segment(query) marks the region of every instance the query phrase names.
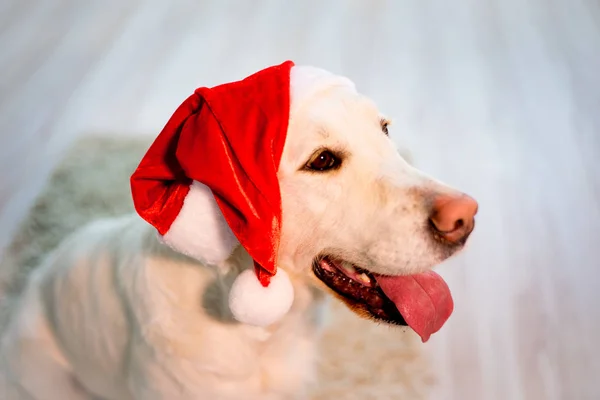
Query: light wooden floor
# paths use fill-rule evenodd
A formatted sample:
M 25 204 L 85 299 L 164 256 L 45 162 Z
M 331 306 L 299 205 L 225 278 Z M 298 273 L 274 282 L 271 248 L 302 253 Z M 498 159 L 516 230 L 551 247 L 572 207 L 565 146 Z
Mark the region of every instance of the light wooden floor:
M 434 399 L 549 399 L 600 399 L 600 271 L 600 4 L 595 0 L 462 0 L 447 2 L 430 0 L 300 1 L 153 1 L 1 0 L 0 5 L 0 201 L 1 246 L 5 245 L 61 152 L 75 136 L 91 132 L 122 132 L 126 134 L 157 134 L 177 105 L 197 87 L 233 80 L 285 59 L 320 66 L 348 76 L 396 120 L 391 133 L 412 145 L 418 167 L 474 195 L 481 204 L 478 225 L 468 251 L 440 268 L 455 294 L 456 310 L 448 325 L 428 343 L 439 377 Z

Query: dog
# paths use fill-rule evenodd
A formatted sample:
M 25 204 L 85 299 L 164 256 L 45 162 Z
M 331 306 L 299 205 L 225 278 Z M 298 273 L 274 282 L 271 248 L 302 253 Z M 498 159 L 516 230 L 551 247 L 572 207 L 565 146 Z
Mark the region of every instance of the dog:
M 68 235 L 30 275 L 1 340 L 0 391 L 6 399 L 101 399 L 105 400 L 154 399 L 305 399 L 308 386 L 315 379 L 316 342 L 321 329 L 325 296 L 334 296 L 361 317 L 394 325 L 415 325 L 425 339 L 441 327 L 435 317 L 410 315 L 416 308 L 402 309 L 413 289 L 400 293 L 393 288 L 401 280 L 421 274 L 428 280 L 430 269 L 462 249 L 473 229 L 478 204 L 472 198 L 420 172 L 402 158 L 388 131 L 390 124 L 371 100 L 357 92 L 352 83 L 342 83 L 326 71 L 300 66 L 292 69 L 290 121 L 277 175 L 282 203 L 281 242 L 277 253 L 278 264 L 285 265 L 295 293 L 292 306 L 282 319 L 266 327 L 238 323 L 228 307 L 228 296 L 235 279 L 254 265 L 245 248 L 237 243 L 228 258 L 215 266 L 174 250 L 158 238 L 154 229 L 136 214 L 97 219 Z M 209 192 L 201 183 L 193 182 L 199 194 Z M 226 225 L 222 215 L 216 214 L 221 228 Z M 449 305 L 440 318 L 447 318 L 452 310 Z M 204 207 L 216 211 L 216 204 L 208 202 Z M 415 279 L 413 287 L 423 282 Z

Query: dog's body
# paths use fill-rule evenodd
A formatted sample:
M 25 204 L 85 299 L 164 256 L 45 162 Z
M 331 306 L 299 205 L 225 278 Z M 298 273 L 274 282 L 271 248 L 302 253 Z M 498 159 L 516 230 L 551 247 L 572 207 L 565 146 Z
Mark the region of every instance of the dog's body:
M 399 275 L 423 272 L 450 255 L 460 247 L 434 241 L 425 222 L 430 214 L 431 193 L 455 193 L 409 166 L 399 155 L 392 141 L 381 132 L 381 118 L 374 105 L 348 86 L 335 85 L 293 102 L 292 116 L 279 173 L 284 220 L 278 262 L 286 267 L 294 286 L 295 298 L 291 309 L 282 320 L 266 328 L 237 324 L 227 307 L 227 299 L 232 280 L 253 263 L 240 245 L 226 261 L 214 266 L 174 251 L 157 238 L 155 230 L 133 213 L 122 217 L 97 219 L 73 233 L 48 255 L 29 279 L 26 288 L 11 313 L 12 318 L 2 338 L 0 392 L 8 399 L 115 399 L 264 399 L 268 400 L 304 398 L 315 373 L 316 348 L 324 293 L 310 268 L 316 256 L 328 251 L 358 265 L 366 265 L 375 273 Z M 344 156 L 343 167 L 328 174 L 307 173 L 300 168 L 324 147 Z
M 159 242 L 154 232 L 136 216 L 100 220 L 76 232 L 59 247 L 33 275 L 16 313 L 17 319 L 6 334 L 3 351 L 10 361 L 10 372 L 23 386 L 20 390 L 36 399 L 91 399 L 89 392 L 106 399 L 273 399 L 302 397 L 313 374 L 318 320 L 319 296 L 306 285 L 295 284 L 296 300 L 292 311 L 276 326 L 261 328 L 237 324 L 228 317 L 220 280 L 213 270 L 173 251 Z M 225 267 L 238 272 L 250 261 L 243 250 L 238 250 Z M 14 392 L 9 399 L 21 398 Z

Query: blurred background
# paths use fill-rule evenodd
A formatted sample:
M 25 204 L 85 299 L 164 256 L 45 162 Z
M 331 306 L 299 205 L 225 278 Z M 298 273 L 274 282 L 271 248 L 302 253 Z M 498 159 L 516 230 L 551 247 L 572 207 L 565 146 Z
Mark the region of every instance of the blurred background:
M 573 400 L 600 399 L 600 173 L 600 3 L 596 0 L 458 0 L 451 2 L 429 0 L 279 1 L 271 0 L 155 1 L 1 0 L 0 11 L 0 249 L 5 246 L 61 155 L 76 137 L 88 134 L 156 135 L 179 104 L 198 86 L 209 86 L 237 79 L 287 59 L 320 67 L 348 76 L 394 120 L 390 135 L 411 148 L 416 166 L 474 196 L 481 203 L 476 228 L 467 251 L 437 268 L 449 283 L 455 298 L 455 313 L 444 328 L 422 347 L 430 354 L 437 377 L 431 399 L 556 399 Z

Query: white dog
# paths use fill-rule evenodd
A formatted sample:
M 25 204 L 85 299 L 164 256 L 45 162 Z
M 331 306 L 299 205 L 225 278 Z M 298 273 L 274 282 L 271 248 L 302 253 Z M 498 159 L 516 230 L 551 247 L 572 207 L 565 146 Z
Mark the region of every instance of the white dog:
M 358 93 L 349 81 L 310 67 L 292 67 L 290 81 L 290 121 L 278 173 L 282 210 L 281 238 L 276 263 L 284 265 L 294 288 L 292 308 L 278 321 L 263 327 L 236 322 L 229 307 L 229 293 L 233 280 L 253 266 L 251 257 L 232 235 L 207 187 L 194 181 L 190 194 L 201 197 L 207 213 L 214 213 L 210 225 L 203 227 L 203 238 L 219 247 L 226 240 L 232 247 L 225 260 L 208 262 L 209 254 L 184 255 L 165 244 L 149 224 L 136 214 L 95 221 L 66 238 L 31 275 L 2 340 L 0 388 L 1 399 L 62 400 L 99 399 L 107 400 L 152 399 L 303 399 L 314 374 L 315 345 L 320 323 L 319 312 L 324 294 L 333 294 L 361 316 L 392 324 L 409 325 L 424 339 L 441 327 L 452 311 L 452 303 L 443 281 L 429 270 L 462 248 L 473 228 L 477 205 L 473 199 L 422 174 L 403 160 L 387 132 L 388 123 L 372 102 Z

